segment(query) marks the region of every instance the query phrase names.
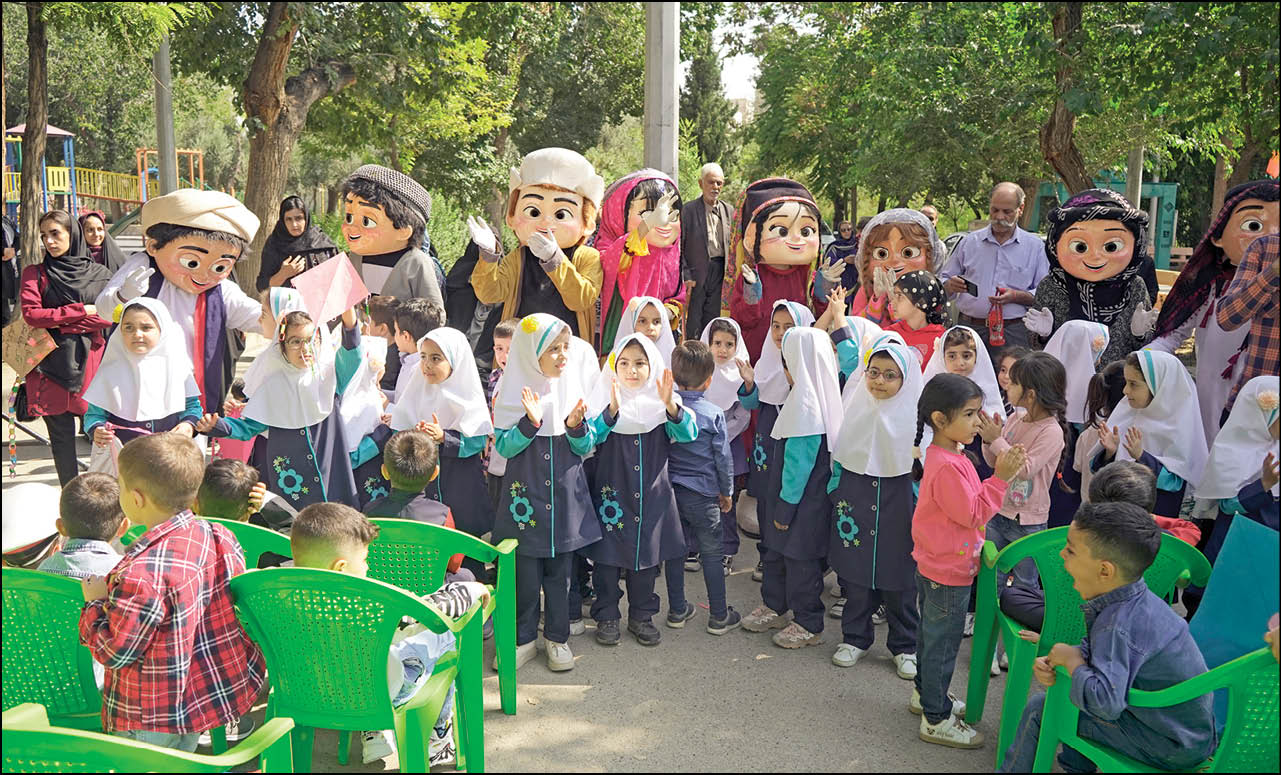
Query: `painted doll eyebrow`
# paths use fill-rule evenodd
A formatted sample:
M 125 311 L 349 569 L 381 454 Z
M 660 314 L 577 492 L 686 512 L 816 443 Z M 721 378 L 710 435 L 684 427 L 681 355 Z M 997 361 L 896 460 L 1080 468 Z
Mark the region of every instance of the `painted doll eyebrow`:
M 522 195 L 519 199 L 532 198 L 537 199 L 541 201 L 545 199 L 542 195 L 530 192 Z
M 1251 210 L 1264 210 L 1263 206 L 1259 205 L 1248 205 L 1240 208 L 1235 212 L 1243 212 Z
M 206 255 L 210 254 L 208 250 L 194 245 L 182 245 L 180 249 L 195 251 Z
M 576 205 L 580 204 L 577 200 L 569 198 L 563 197 L 557 197 L 552 200 L 555 202 L 561 202 Z

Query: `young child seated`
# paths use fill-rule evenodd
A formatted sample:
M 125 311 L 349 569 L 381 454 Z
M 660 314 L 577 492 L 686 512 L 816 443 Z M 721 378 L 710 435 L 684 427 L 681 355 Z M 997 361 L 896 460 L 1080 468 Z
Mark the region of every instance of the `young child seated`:
M 368 571 L 367 559 L 369 544 L 378 536 L 379 528 L 351 507 L 336 503 L 316 503 L 303 509 L 296 520 L 290 538 L 295 567 L 319 568 L 365 577 Z M 395 708 L 405 704 L 430 677 L 437 659 L 455 646 L 453 633 L 434 633 L 419 626 L 399 631 L 394 637 L 388 660 L 388 690 Z M 456 618 L 463 615 L 476 603 L 485 604 L 489 593 L 484 584 L 469 581 L 449 583 L 423 599 L 444 617 Z M 429 743 L 429 766 L 434 767 L 452 762 L 455 754 L 452 742 L 452 714 L 453 696 L 452 689 L 434 726 Z M 391 731 L 365 731 L 362 735 L 364 764 L 369 764 L 394 753 Z
M 388 441 L 384 450 L 382 474 L 391 483 L 391 494 L 371 500 L 364 508 L 365 516 L 404 519 L 455 528 L 450 507 L 427 496 L 423 490 L 439 475 L 438 446 L 427 433 L 419 430 L 406 430 L 395 433 Z M 446 581 L 475 581 L 473 571 L 459 570 L 463 555 L 454 555 L 447 566 Z
M 196 500 L 195 511 L 199 516 L 245 522 L 288 534 L 298 512 L 284 499 L 266 489 L 266 485 L 260 481 L 257 469 L 237 460 L 218 459 L 210 462 L 205 470 Z
M 1149 590 L 1141 576 L 1155 558 L 1160 545 L 1160 531 L 1147 510 L 1129 503 L 1090 503 L 1082 506 L 1069 526 L 1066 545 L 1062 552 L 1064 566 L 1085 603 L 1086 635 L 1079 647 L 1059 642 L 1034 664 L 1034 676 L 1045 686 L 1055 685 L 1057 666 L 1063 666 L 1070 677 L 1072 703 L 1081 709 L 1076 734 L 1158 769 L 1177 771 L 1196 767 L 1215 751 L 1217 738 L 1211 693 L 1168 708 L 1143 708 L 1128 705 L 1130 688 L 1152 691 L 1167 688 L 1206 672 L 1206 665 L 1183 619 L 1166 603 Z M 1044 694 L 1031 696 L 999 772 L 1031 772 L 1045 701 Z M 1093 762 L 1066 745 L 1058 760 L 1067 772 L 1094 772 Z
M 89 472 L 76 476 L 62 490 L 59 501 L 59 517 L 56 522 L 58 532 L 64 539 L 61 550 L 44 560 L 36 569 L 81 580 L 97 576 L 106 576 L 121 559 L 121 555 L 109 542 L 122 536 L 129 528 L 129 523 L 120 507 L 120 491 L 115 478 L 103 473 Z
M 118 456 L 119 501 L 126 518 L 147 528 L 106 578 L 96 577 L 83 581 L 86 604 L 80 619 L 80 640 L 106 669 L 102 716 L 104 731 L 131 739 L 190 752 L 196 749 L 199 733 L 238 719 L 249 711 L 265 679 L 265 663 L 259 647 L 247 636 L 234 612 L 228 586 L 229 578 L 245 570 L 242 549 L 226 527 L 197 518 L 191 511 L 203 476 L 204 458 L 194 441 L 169 432 L 136 438 L 124 446 Z

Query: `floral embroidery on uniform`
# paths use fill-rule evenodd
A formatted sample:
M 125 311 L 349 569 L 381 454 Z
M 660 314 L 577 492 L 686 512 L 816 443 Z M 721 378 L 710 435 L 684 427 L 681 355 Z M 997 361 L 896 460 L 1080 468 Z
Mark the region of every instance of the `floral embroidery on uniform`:
M 622 529 L 620 524 L 623 513 L 621 506 L 616 499 L 617 492 L 613 487 L 606 485 L 601 490 L 602 502 L 598 512 L 603 523 L 607 530 Z
M 364 489 L 371 500 L 376 498 L 385 497 L 389 494 L 380 477 L 368 477 L 363 484 Z
M 761 471 L 767 470 L 767 456 L 762 441 L 761 435 L 758 433 L 754 435 L 754 444 L 752 452 L 752 457 L 754 465 Z
M 511 500 L 509 511 L 520 530 L 524 530 L 527 524 L 532 527 L 536 527 L 536 522 L 532 519 L 534 512 L 533 506 L 528 499 L 522 496 L 527 489 L 525 485 L 519 482 L 513 482 L 510 488 Z
M 286 468 L 292 461 L 287 456 L 277 456 L 273 461 L 273 467 L 277 473 L 277 485 L 282 493 L 296 501 L 300 500 L 301 496 L 309 493 L 309 489 L 303 484 L 303 477 L 292 467 Z
M 842 500 L 837 504 L 836 511 L 837 516 L 836 523 L 838 534 L 841 538 L 844 546 L 848 548 L 852 541 L 857 547 L 859 543 L 855 537 L 858 533 L 859 529 L 852 516 L 850 507 L 847 501 Z

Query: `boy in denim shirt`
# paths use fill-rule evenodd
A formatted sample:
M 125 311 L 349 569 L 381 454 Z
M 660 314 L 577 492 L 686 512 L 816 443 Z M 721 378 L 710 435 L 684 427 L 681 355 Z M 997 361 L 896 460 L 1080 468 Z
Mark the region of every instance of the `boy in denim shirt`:
M 669 451 L 668 471 L 682 522 L 694 530 L 699 543 L 701 562 L 708 595 L 709 619 L 706 629 L 710 634 L 721 635 L 740 626 L 742 616 L 726 603 L 721 514 L 732 507 L 733 465 L 723 411 L 702 396 L 710 384 L 715 365 L 711 350 L 702 341 L 688 340 L 674 347 L 671 358 L 672 374 L 684 407 L 695 416 L 698 432 L 694 441 L 672 444 Z M 679 628 L 694 614 L 694 608 L 685 600 L 683 568 L 685 557 L 667 561 L 666 575 L 669 600 L 668 627 Z
M 1055 684 L 1055 666 L 1063 666 L 1071 677 L 1071 700 L 1081 711 L 1077 731 L 1080 737 L 1094 741 L 1161 770 L 1185 770 L 1203 762 L 1218 746 L 1211 694 L 1167 708 L 1141 708 L 1127 706 L 1130 688 L 1155 692 L 1207 672 L 1205 662 L 1190 634 L 1185 621 L 1147 587 L 1142 577 L 1160 548 L 1161 532 L 1147 511 L 1133 504 L 1116 502 L 1083 504 L 1069 527 L 1066 546 L 1060 553 L 1075 588 L 1085 600 L 1086 635 L 1079 648 L 1058 642 L 1047 656 L 1038 658 L 1033 673 L 1045 687 Z M 1030 772 L 1037 746 L 1045 695 L 1030 697 L 1017 732 L 1001 766 L 1001 772 Z M 1058 760 L 1067 772 L 1094 772 L 1094 763 L 1066 745 Z
M 56 522 L 57 530 L 65 538 L 60 551 L 47 558 L 38 566 L 38 570 L 81 580 L 97 576 L 106 576 L 121 559 L 121 555 L 110 542 L 121 537 L 131 526 L 120 506 L 118 485 L 115 478 L 105 473 L 87 472 L 72 479 L 62 491 L 59 500 L 59 517 Z

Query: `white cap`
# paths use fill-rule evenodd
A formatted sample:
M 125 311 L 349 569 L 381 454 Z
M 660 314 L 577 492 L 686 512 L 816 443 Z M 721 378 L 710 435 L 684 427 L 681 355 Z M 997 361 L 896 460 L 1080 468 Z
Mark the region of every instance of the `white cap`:
M 3 493 L 2 553 L 7 553 L 24 548 L 48 538 L 57 533 L 56 522 L 59 516 L 59 489 L 50 485 L 30 482 L 6 488 Z
M 604 192 L 604 179 L 596 173 L 592 164 L 581 154 L 565 148 L 552 147 L 536 150 L 526 155 L 522 160 L 520 168 L 510 167 L 510 193 L 523 186 L 538 185 L 556 186 L 578 193 L 599 208 Z

